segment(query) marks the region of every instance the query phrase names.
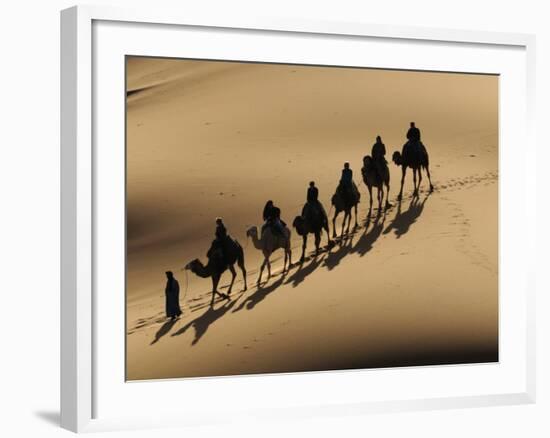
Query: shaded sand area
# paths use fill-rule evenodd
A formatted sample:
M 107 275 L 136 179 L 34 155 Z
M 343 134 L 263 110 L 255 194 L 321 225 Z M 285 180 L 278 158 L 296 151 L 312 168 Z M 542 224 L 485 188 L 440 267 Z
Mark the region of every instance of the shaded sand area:
M 171 60 L 129 57 L 127 67 L 127 249 L 127 378 L 142 379 L 492 361 L 498 360 L 498 78 L 490 76 Z M 282 251 L 273 254 L 274 276 L 259 288 L 255 284 L 262 258 L 244 233 L 249 225 L 260 225 L 264 201 L 274 199 L 288 225 L 302 209 L 309 180 L 315 180 L 327 212 L 344 161 L 349 161 L 359 184 L 362 156 L 369 154 L 376 135 L 382 135 L 390 159 L 392 151 L 401 149 L 409 122 L 416 121 L 429 152 L 434 192 L 428 195 L 426 178 L 418 199 L 412 199 L 412 173 L 408 173 L 403 202 L 396 202 L 401 170 L 391 163 L 390 210 L 368 214 L 368 193 L 361 183 L 360 227 L 314 258 L 311 235 L 306 262 L 298 265 L 302 240 L 292 229 L 293 268 L 282 274 Z M 239 271 L 230 301 L 219 300 L 210 308 L 211 281 L 180 270 L 194 257 L 203 260 L 213 239 L 216 216 L 222 216 L 230 234 L 244 246 L 249 288 L 245 293 Z M 182 319 L 169 323 L 164 316 L 164 271 L 173 270 L 181 288 Z M 228 271 L 220 283 L 226 288 L 231 276 Z

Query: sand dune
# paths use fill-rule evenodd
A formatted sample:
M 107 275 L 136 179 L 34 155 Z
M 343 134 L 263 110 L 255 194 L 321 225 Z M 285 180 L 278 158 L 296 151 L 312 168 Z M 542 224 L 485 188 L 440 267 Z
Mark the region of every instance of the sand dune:
M 127 378 L 134 379 L 156 378 L 487 361 L 498 360 L 498 148 L 497 77 L 488 76 L 187 61 L 132 58 L 127 64 L 128 200 Z M 391 164 L 391 209 L 382 214 L 367 212 L 368 193 L 361 184 L 360 227 L 339 241 L 337 245 L 281 274 L 282 252 L 274 254 L 276 274 L 260 288 L 254 286 L 262 254 L 246 241 L 245 230 L 250 224 L 260 225 L 262 208 L 267 199 L 274 199 L 288 224 L 303 206 L 308 181 L 315 180 L 327 212 L 344 161 L 350 161 L 358 183 L 362 156 L 369 153 L 376 134 L 382 136 L 389 154 L 401 146 L 410 120 L 417 122 L 429 151 L 435 192 L 411 199 L 412 178 L 409 174 L 404 201 L 395 202 L 401 171 Z M 189 260 L 198 257 L 203 260 L 214 234 L 214 217 L 222 215 L 230 233 L 244 245 L 250 289 L 243 293 L 239 272 L 231 301 L 219 301 L 209 309 L 211 282 L 179 271 Z M 182 289 L 183 318 L 168 323 L 164 316 L 164 271 L 173 269 Z M 292 243 L 294 260 L 299 260 L 301 241 L 294 231 Z M 221 283 L 228 284 L 228 272 Z

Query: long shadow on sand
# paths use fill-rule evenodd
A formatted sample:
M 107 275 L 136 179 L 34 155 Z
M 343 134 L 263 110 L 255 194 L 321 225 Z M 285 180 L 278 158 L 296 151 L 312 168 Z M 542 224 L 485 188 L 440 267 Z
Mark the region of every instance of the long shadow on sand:
M 324 252 L 323 255 L 313 255 L 305 259 L 309 261 L 306 265 L 304 260 L 304 262 L 300 262 L 297 269 L 295 270 L 293 274 L 289 276 L 285 284 L 292 284 L 293 289 L 300 284 L 319 267 L 325 258 Z
M 412 198 L 406 211 L 402 212 L 402 201 L 398 203 L 396 215 L 392 221 L 383 232 L 385 234 L 389 234 L 393 229 L 397 239 L 408 232 L 410 228 L 417 220 L 422 213 L 426 202 L 430 195 L 428 193 L 421 202 L 418 196 Z
M 350 253 L 353 247 L 353 240 L 356 230 L 344 235 L 336 244 L 332 251 L 328 253 L 328 254 L 324 261 L 324 265 L 329 271 L 334 269 L 335 267 L 339 265 L 343 258 Z
M 366 218 L 361 227 L 363 231 L 354 246 L 354 239 L 358 233 L 358 230 L 343 237 L 338 244 L 338 249 L 330 253 L 326 259 L 325 264 L 328 270 L 332 270 L 340 264 L 341 260 L 350 254 L 357 253 L 362 257 L 373 248 L 374 242 L 379 238 L 382 233 L 384 223 L 388 211 L 380 212 L 375 216 L 374 221 L 370 210 Z
M 232 311 L 235 312 L 239 311 L 245 308 L 249 310 L 253 309 L 256 305 L 265 299 L 269 294 L 273 292 L 278 288 L 283 285 L 285 279 L 287 274 L 286 272 L 281 274 L 277 280 L 265 287 L 264 286 L 265 283 L 258 285 L 256 292 L 248 296 L 237 308 Z
M 170 331 L 175 324 L 177 320 L 178 319 L 171 319 L 163 324 L 157 332 L 154 339 L 151 343 L 150 345 L 152 345 L 156 343 L 165 335 L 170 332 Z
M 370 227 L 372 219 L 370 213 L 367 218 L 363 232 L 351 252 L 358 253 L 361 258 L 366 254 L 373 249 L 373 246 L 376 241 L 382 234 L 387 213 L 385 210 L 384 212 L 377 215 L 372 223 L 372 227 Z
M 188 323 L 176 332 L 171 335 L 172 337 L 184 334 L 189 328 L 193 327 L 195 331 L 195 336 L 192 342 L 192 345 L 196 345 L 213 323 L 222 317 L 235 305 L 236 301 L 224 301 L 223 306 L 216 308 L 210 306 L 208 310 L 192 321 Z

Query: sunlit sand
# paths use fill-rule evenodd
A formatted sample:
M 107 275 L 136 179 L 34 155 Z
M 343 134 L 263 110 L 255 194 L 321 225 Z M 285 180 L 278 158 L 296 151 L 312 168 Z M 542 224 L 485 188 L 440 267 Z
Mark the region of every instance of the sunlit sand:
M 132 58 L 127 63 L 127 250 L 127 379 L 164 378 L 497 361 L 498 349 L 498 78 L 491 76 L 169 60 Z M 332 219 L 331 201 L 344 161 L 350 161 L 356 183 L 361 183 L 362 156 L 369 154 L 377 134 L 383 136 L 389 162 L 393 151 L 401 149 L 410 120 L 417 123 L 429 153 L 434 192 L 428 194 L 428 181 L 424 179 L 418 198 L 412 198 L 412 172 L 408 172 L 402 203 L 396 202 L 402 170 L 390 162 L 390 210 L 368 214 L 368 195 L 364 184 L 360 184 L 359 227 L 343 237 L 329 250 L 325 234 L 319 256 L 313 257 L 313 239 L 310 235 L 306 260 L 299 264 L 302 240 L 292 228 L 292 268 L 283 273 L 282 249 L 272 255 L 272 278 L 255 285 L 263 257 L 244 233 L 251 225 L 261 226 L 263 205 L 273 198 L 289 227 L 304 205 L 309 180 L 315 180 L 323 204 Z M 222 217 L 230 234 L 243 245 L 249 286 L 244 293 L 240 270 L 229 301 L 218 298 L 211 308 L 211 281 L 181 270 L 193 258 L 206 259 L 218 216 Z M 171 269 L 180 283 L 181 318 L 170 322 L 164 315 L 165 273 Z M 222 279 L 220 292 L 225 292 L 231 277 L 227 270 Z M 341 215 L 336 224 L 340 235 Z

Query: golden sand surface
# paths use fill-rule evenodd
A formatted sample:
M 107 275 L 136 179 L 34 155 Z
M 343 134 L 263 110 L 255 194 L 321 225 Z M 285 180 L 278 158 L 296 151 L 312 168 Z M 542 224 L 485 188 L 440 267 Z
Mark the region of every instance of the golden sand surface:
M 127 58 L 127 378 L 143 379 L 493 361 L 498 359 L 498 80 L 496 76 L 141 58 Z M 302 239 L 292 229 L 293 268 L 282 273 L 282 250 L 273 254 L 274 276 L 259 288 L 255 284 L 263 255 L 246 239 L 246 227 L 262 224 L 262 210 L 267 199 L 275 200 L 289 226 L 304 204 L 308 182 L 314 179 L 327 212 L 345 160 L 350 162 L 357 184 L 361 181 L 362 156 L 369 154 L 377 134 L 382 136 L 390 161 L 393 150 L 401 150 L 410 121 L 416 122 L 429 153 L 434 192 L 430 194 L 426 177 L 418 199 L 412 199 L 412 173 L 408 171 L 403 202 L 396 202 L 402 170 L 390 162 L 392 207 L 380 215 L 375 209 L 368 215 L 368 191 L 360 184 L 359 228 L 313 258 L 313 239 L 310 235 L 306 262 L 298 264 Z M 249 287 L 244 293 L 240 270 L 230 301 L 218 300 L 210 309 L 211 281 L 181 270 L 193 258 L 206 259 L 218 216 L 223 218 L 229 232 L 244 248 Z M 183 316 L 173 323 L 164 316 L 165 273 L 171 269 L 180 283 Z M 226 288 L 231 276 L 226 271 L 220 284 Z

